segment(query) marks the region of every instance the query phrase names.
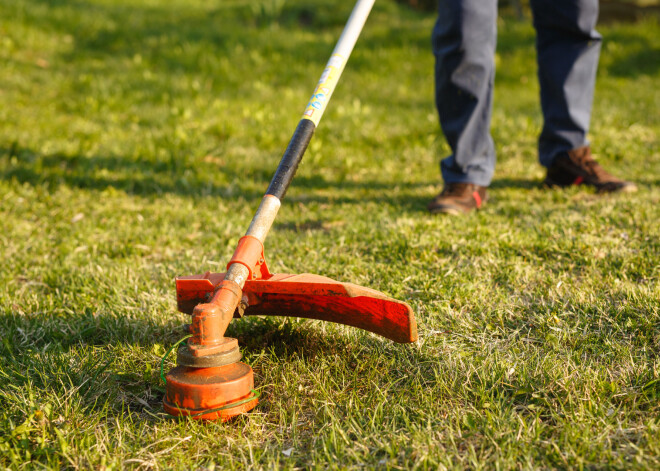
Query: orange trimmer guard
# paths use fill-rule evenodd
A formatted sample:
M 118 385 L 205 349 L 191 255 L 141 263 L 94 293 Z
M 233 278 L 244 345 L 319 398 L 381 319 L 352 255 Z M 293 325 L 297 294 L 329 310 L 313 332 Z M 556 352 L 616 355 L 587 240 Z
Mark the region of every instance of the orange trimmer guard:
M 251 315 L 263 315 L 296 317 L 329 321 L 359 328 L 371 332 L 400 343 L 409 343 L 417 340 L 417 330 L 413 311 L 408 304 L 389 297 L 378 291 L 353 284 L 339 282 L 323 276 L 308 274 L 274 274 L 264 278 L 245 281 L 242 300 L 234 316 Z M 176 278 L 178 309 L 182 312 L 191 314 L 197 304 L 207 302 L 226 274 L 209 272 L 203 275 L 196 275 Z

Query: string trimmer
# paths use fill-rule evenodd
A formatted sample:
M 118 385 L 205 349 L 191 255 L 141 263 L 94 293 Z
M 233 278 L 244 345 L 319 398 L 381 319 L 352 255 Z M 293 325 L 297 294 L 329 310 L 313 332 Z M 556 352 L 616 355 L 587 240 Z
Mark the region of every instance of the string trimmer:
M 311 274 L 271 274 L 265 261 L 263 243 L 273 223 L 283 198 L 332 94 L 375 0 L 358 0 L 343 32 L 326 66 L 245 236 L 240 239 L 225 273 L 214 273 L 176 278 L 178 310 L 192 315 L 190 336 L 177 352 L 178 365 L 167 374 L 164 407 L 169 414 L 190 416 L 197 419 L 220 419 L 225 420 L 254 408 L 258 401 L 251 367 L 242 363 L 237 340 L 223 336 L 232 318 L 248 315 L 272 315 L 298 317 L 335 322 L 364 329 L 400 343 L 414 342 L 417 338 L 416 324 L 411 306 L 371 289 Z

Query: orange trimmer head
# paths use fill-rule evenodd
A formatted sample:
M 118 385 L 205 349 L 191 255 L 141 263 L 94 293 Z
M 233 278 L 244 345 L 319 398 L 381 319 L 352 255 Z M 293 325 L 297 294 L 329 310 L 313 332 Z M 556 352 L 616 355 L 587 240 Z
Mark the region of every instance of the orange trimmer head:
M 254 390 L 253 370 L 242 362 L 237 340 L 223 336 L 232 318 L 247 315 L 275 315 L 324 320 L 361 328 L 400 343 L 414 342 L 417 338 L 415 318 L 410 306 L 371 289 L 315 275 L 270 274 L 265 261 L 263 244 L 304 153 L 321 118 L 374 1 L 359 0 L 317 85 L 245 236 L 241 238 L 225 273 L 213 273 L 177 278 L 178 309 L 193 316 L 189 327 L 190 337 L 177 353 L 178 366 L 170 371 L 166 377 L 165 410 L 170 414 L 208 420 L 226 420 L 255 408 L 259 394 Z
M 217 419 L 226 420 L 251 409 L 259 402 L 254 390 L 253 372 L 249 366 L 239 361 L 241 357 L 236 339 L 225 337 L 218 327 L 230 323 L 217 312 L 225 312 L 217 301 L 229 298 L 235 299 L 233 295 L 217 296 L 230 286 L 225 281 L 227 273 L 209 273 L 183 277 L 176 279 L 178 310 L 193 316 L 190 331 L 194 333 L 187 345 L 182 346 L 178 352 L 178 366 L 168 373 L 164 405 L 166 412 L 175 415 L 186 415 L 198 419 Z M 342 283 L 323 276 L 307 274 L 270 274 L 260 251 L 259 271 L 255 268 L 241 290 L 241 295 L 232 317 L 260 315 L 296 317 L 328 321 L 360 328 L 400 343 L 414 342 L 417 338 L 416 324 L 411 306 L 375 290 L 349 283 Z M 248 257 L 238 250 L 229 265 L 239 264 Z

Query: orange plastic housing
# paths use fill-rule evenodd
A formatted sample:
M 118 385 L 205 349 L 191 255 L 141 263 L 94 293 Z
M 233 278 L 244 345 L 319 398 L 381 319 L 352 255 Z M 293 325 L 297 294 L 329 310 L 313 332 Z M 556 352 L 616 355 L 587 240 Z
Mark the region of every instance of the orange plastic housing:
M 215 420 L 219 419 L 225 421 L 235 416 L 248 411 L 256 406 L 259 398 L 243 402 L 244 399 L 254 396 L 251 390 L 254 386 L 253 371 L 249 366 L 241 362 L 237 362 L 228 365 L 210 368 L 191 368 L 183 366 L 179 366 L 171 370 L 166 376 L 167 382 L 166 395 L 164 399 L 164 410 L 171 415 L 184 415 L 200 420 Z M 237 402 L 236 406 L 230 405 Z
M 308 274 L 274 274 L 266 278 L 247 280 L 243 288 L 243 300 L 248 302 L 243 315 L 269 315 L 308 318 L 333 322 L 360 328 L 400 343 L 409 343 L 417 340 L 417 329 L 413 311 L 408 304 L 389 297 L 378 291 L 353 284 L 339 282 L 323 276 Z M 192 314 L 196 305 L 205 301 L 208 297 L 224 279 L 224 273 L 209 273 L 183 277 L 176 279 L 178 308 L 181 312 Z

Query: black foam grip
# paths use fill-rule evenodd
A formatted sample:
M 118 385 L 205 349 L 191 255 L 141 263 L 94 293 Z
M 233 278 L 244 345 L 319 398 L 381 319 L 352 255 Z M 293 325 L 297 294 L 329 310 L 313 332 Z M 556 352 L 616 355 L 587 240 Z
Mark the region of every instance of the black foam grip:
M 273 195 L 280 199 L 283 198 L 293 178 L 311 139 L 315 130 L 315 125 L 311 120 L 305 119 L 301 119 L 284 153 L 276 171 L 271 181 L 266 194 Z

